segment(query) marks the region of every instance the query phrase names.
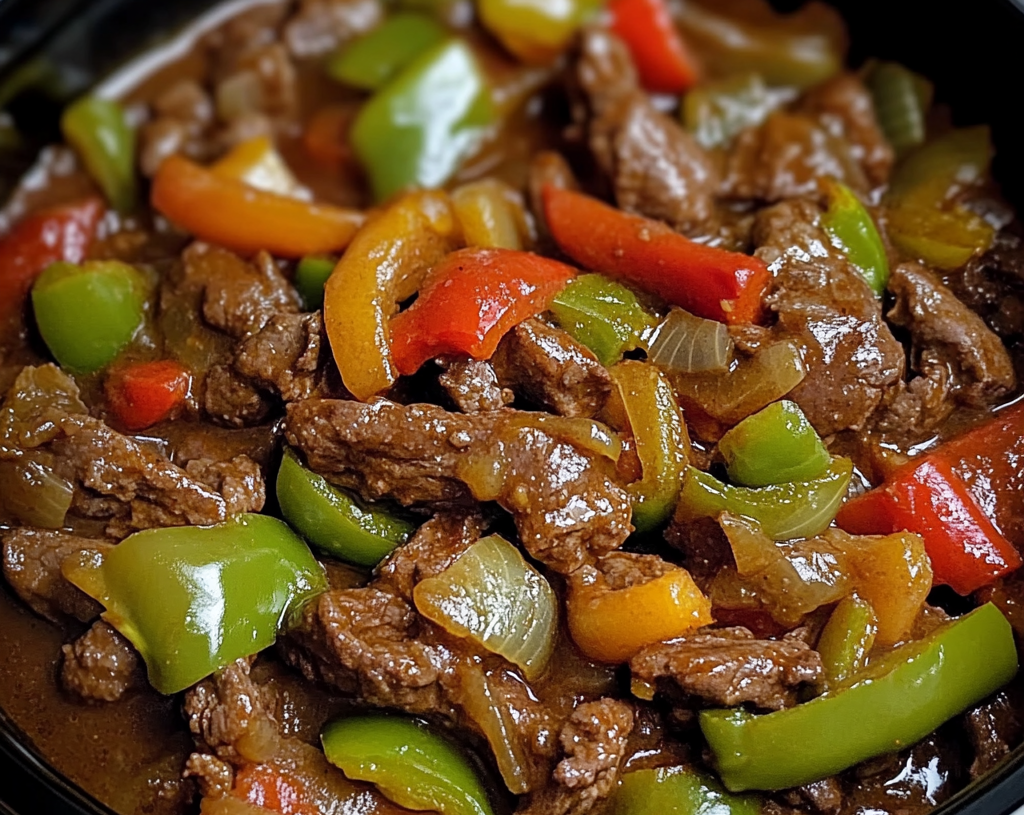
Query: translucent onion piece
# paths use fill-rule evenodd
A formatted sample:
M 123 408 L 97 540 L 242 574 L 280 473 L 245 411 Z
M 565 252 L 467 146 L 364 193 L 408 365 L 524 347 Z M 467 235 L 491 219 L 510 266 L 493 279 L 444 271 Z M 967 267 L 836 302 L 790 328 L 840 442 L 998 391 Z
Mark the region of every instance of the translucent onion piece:
M 683 123 L 705 149 L 724 148 L 744 129 L 761 125 L 771 112 L 791 101 L 797 94 L 792 88 L 769 88 L 762 77 L 756 73 L 746 73 L 703 84 L 684 95 L 681 111 Z
M 666 371 L 682 373 L 693 373 L 726 370 L 731 362 L 734 344 L 725 325 L 721 322 L 699 318 L 677 307 L 671 311 L 662 324 L 649 350 L 649 360 Z
M 495 534 L 475 543 L 447 569 L 439 575 L 421 581 L 414 590 L 415 604 L 420 613 L 454 635 L 467 638 L 521 667 L 529 680 L 542 674 L 552 653 L 557 629 L 557 598 L 547 581 L 525 561 L 515 546 Z
M 36 461 L 6 461 L 0 463 L 0 505 L 24 524 L 47 529 L 59 529 L 63 527 L 66 514 L 70 508 L 73 496 L 73 486 Z

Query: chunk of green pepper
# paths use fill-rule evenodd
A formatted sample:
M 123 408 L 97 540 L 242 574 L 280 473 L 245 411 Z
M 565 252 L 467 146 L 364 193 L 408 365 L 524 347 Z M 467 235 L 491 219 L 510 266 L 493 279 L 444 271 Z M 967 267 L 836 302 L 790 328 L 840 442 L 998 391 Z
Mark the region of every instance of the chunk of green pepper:
M 759 487 L 796 481 L 805 481 L 821 477 L 829 467 L 830 457 L 824 444 L 799 407 L 793 401 L 784 400 L 774 403 L 743 420 L 723 436 L 718 447 L 730 479 L 737 484 L 749 487 Z
M 702 711 L 699 720 L 725 786 L 732 791 L 782 789 L 806 784 L 835 774 L 862 761 L 907 747 L 1010 681 L 1017 671 L 1018 658 L 1011 626 L 996 606 L 987 604 L 918 640 L 897 648 L 861 673 L 853 684 L 787 710 L 759 716 L 738 709 Z
M 528 62 L 547 62 L 554 58 L 569 45 L 575 32 L 586 19 L 600 7 L 600 0 L 478 0 L 478 13 L 482 24 L 510 51 L 521 59 Z
M 134 129 L 128 124 L 123 108 L 115 101 L 86 96 L 68 107 L 61 118 L 61 129 L 66 141 L 75 149 L 89 174 L 101 188 L 111 205 L 122 214 L 132 211 L 137 201 L 137 188 L 135 168 L 136 136 Z
M 390 16 L 384 23 L 353 43 L 346 45 L 327 62 L 327 70 L 330 76 L 342 83 L 366 90 L 379 90 L 403 69 L 423 53 L 444 40 L 447 35 L 444 27 L 436 20 L 429 16 L 412 12 L 400 12 Z
M 100 369 L 109 364 L 132 339 L 144 321 L 148 288 L 146 278 L 133 267 L 117 261 L 95 261 L 78 265 L 62 262 L 51 264 L 35 281 L 31 295 L 35 318 L 40 332 L 50 351 L 59 363 L 73 372 L 87 374 Z
M 878 628 L 878 622 L 871 604 L 854 594 L 838 602 L 821 633 L 817 647 L 822 660 L 825 678 L 826 688 L 833 689 L 848 681 L 867 665 L 868 656 L 874 644 Z
M 834 457 L 824 475 L 820 478 L 752 489 L 724 484 L 713 476 L 691 466 L 687 470 L 675 517 L 685 521 L 701 517 L 717 518 L 722 513 L 742 516 L 758 522 L 766 535 L 777 541 L 816 536 L 831 524 L 847 491 L 852 474 L 852 463 L 848 458 Z
M 282 521 L 263 515 L 243 515 L 217 526 L 149 529 L 130 536 L 100 558 L 89 556 L 76 563 L 64 565 L 67 578 L 106 607 L 103 617 L 136 647 L 147 664 L 150 682 L 161 693 L 172 694 L 188 688 L 215 671 L 272 645 L 278 634 L 301 604 L 326 589 L 326 576 L 304 543 Z
M 584 274 L 572 281 L 552 302 L 550 310 L 559 326 L 592 351 L 603 365 L 608 366 L 618 361 L 626 351 L 644 347 L 646 340 L 657 324 L 655 318 L 641 306 L 635 294 L 623 285 L 598 274 Z
M 396 548 L 407 540 L 415 528 L 414 524 L 377 507 L 367 507 L 350 494 L 329 484 L 325 479 L 302 466 L 293 451 L 288 449 L 283 457 L 276 484 L 276 492 L 281 512 L 290 525 L 318 549 L 333 557 L 362 566 L 375 566 Z
M 927 135 L 927 118 L 933 98 L 933 87 L 926 79 L 895 62 L 875 62 L 865 76 L 865 83 L 871 93 L 878 123 L 890 144 L 899 156 L 923 143 Z
M 876 295 L 881 296 L 884 292 L 889 276 L 889 264 L 884 244 L 871 216 L 855 194 L 847 186 L 831 178 L 827 185 L 828 207 L 822 219 L 822 224 L 834 245 L 841 250 L 864 277 Z
M 294 284 L 299 293 L 306 311 L 317 311 L 323 307 L 325 286 L 337 264 L 337 260 L 329 257 L 315 256 L 307 256 L 300 261 L 296 269 Z
M 487 129 L 495 122 L 495 112 L 488 81 L 471 49 L 465 42 L 453 38 L 421 55 L 380 91 L 362 108 L 353 125 L 350 138 L 354 150 L 366 170 L 376 197 L 381 200 L 409 186 L 438 187 L 448 181 L 465 159 L 476 152 Z
M 336 719 L 324 727 L 321 737 L 326 759 L 342 770 L 348 778 L 373 783 L 388 798 L 401 806 L 415 810 L 433 810 L 443 815 L 492 815 L 492 810 L 484 787 L 467 760 L 445 740 L 414 720 L 379 714 Z
M 761 815 L 761 801 L 755 795 L 741 795 L 727 792 L 715 778 L 684 765 L 632 771 L 623 775 L 621 783 L 612 796 L 608 815 Z

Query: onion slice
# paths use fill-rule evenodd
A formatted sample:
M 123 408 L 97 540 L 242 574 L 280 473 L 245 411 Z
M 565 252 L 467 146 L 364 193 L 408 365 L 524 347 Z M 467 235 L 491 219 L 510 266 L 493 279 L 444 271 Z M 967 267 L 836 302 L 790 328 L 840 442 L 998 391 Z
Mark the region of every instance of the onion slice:
M 671 310 L 659 329 L 649 352 L 649 360 L 666 371 L 678 373 L 694 373 L 726 370 L 729 366 L 733 355 L 734 345 L 727 328 L 722 322 L 699 318 L 681 309 L 676 308 Z

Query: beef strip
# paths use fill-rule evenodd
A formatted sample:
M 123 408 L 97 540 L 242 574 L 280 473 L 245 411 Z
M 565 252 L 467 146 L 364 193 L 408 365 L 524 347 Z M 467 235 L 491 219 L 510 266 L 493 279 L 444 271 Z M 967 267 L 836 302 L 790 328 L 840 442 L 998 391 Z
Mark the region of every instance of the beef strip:
M 55 622 L 71 618 L 86 622 L 95 619 L 102 611 L 102 606 L 64 578 L 60 568 L 64 560 L 81 552 L 103 552 L 112 547 L 109 542 L 80 537 L 60 531 L 21 528 L 8 531 L 2 535 L 3 553 L 3 573 L 8 584 L 23 601 L 38 614 Z
M 501 386 L 494 368 L 489 361 L 449 357 L 436 360 L 443 370 L 438 381 L 458 410 L 464 413 L 474 413 L 498 410 L 513 402 L 514 396 L 511 391 Z
M 571 573 L 588 559 L 618 548 L 630 532 L 631 505 L 626 491 L 616 483 L 612 461 L 555 437 L 559 430 L 540 416 L 511 410 L 470 415 L 452 414 L 430 405 L 401 406 L 381 399 L 369 405 L 335 400 L 310 400 L 289 405 L 286 432 L 289 443 L 303 452 L 311 468 L 341 486 L 355 489 L 368 499 L 392 498 L 403 504 L 471 505 L 477 500 L 496 501 L 513 515 L 523 544 L 532 555 L 558 571 Z
M 787 804 L 800 810 L 806 809 L 809 805 L 812 811 L 826 815 L 837 815 L 843 807 L 844 799 L 842 786 L 838 778 L 833 776 L 781 793 L 779 797 Z
M 991 248 L 982 255 L 971 259 L 963 269 L 949 277 L 948 282 L 955 294 L 973 310 L 985 319 L 986 323 L 1002 338 L 1014 338 L 1024 335 L 1024 238 L 1020 235 L 1021 224 L 1015 224 L 996 235 Z
M 759 212 L 755 225 L 756 254 L 768 264 L 774 277 L 767 303 L 778 315 L 777 334 L 801 344 L 808 375 L 788 396 L 799 404 L 817 431 L 824 437 L 841 430 L 862 428 L 888 391 L 902 379 L 905 363 L 905 352 L 883 320 L 880 303 L 858 270 L 832 245 L 820 224 L 821 209 L 811 201 L 794 199 Z
M 513 328 L 501 341 L 492 360 L 499 382 L 526 400 L 562 416 L 575 417 L 594 417 L 600 412 L 611 391 L 611 377 L 591 351 L 571 337 L 568 333 L 536 319 L 529 319 Z
M 639 86 L 635 69 L 626 46 L 606 29 L 590 28 L 583 35 L 581 56 L 577 65 L 578 78 L 590 105 L 589 145 L 599 166 L 611 180 L 619 206 L 628 211 L 664 221 L 682 231 L 697 229 L 714 216 L 714 198 L 720 182 L 711 159 L 689 134 L 676 122 L 656 109 Z
M 971 778 L 976 779 L 985 775 L 995 768 L 1024 738 L 1024 716 L 1021 712 L 1020 701 L 1023 695 L 1019 681 L 1010 688 L 999 691 L 993 696 L 963 714 L 963 721 L 974 756 L 970 769 Z
M 229 365 L 215 365 L 208 370 L 205 378 L 203 392 L 203 410 L 211 420 L 223 426 L 238 428 L 255 426 L 267 420 L 274 408 L 264 393 Z
M 284 39 L 293 56 L 304 58 L 323 56 L 333 51 L 346 42 L 373 29 L 383 20 L 385 12 L 383 3 L 379 0 L 301 0 L 297 13 L 288 21 L 283 32 Z
M 799 638 L 788 635 L 780 640 L 757 640 L 746 628 L 734 627 L 706 631 L 642 649 L 629 663 L 633 679 L 696 697 L 712 705 L 730 707 L 748 702 L 762 709 L 777 710 L 796 704 L 798 688 L 819 679 L 822 669 L 820 655 Z
M 234 784 L 234 770 L 231 765 L 211 754 L 197 752 L 191 754 L 187 760 L 182 776 L 187 779 L 195 779 L 199 786 L 200 795 L 205 798 L 222 798 L 230 792 Z
M 130 690 L 144 685 L 145 679 L 139 655 L 132 645 L 110 625 L 102 621 L 97 621 L 81 636 L 71 643 L 62 646 L 63 658 L 60 671 L 60 681 L 66 691 L 87 702 L 113 702 L 119 700 Z
M 236 371 L 258 386 L 279 396 L 286 402 L 309 398 L 317 391 L 321 376 L 321 354 L 326 345 L 322 339 L 322 320 L 318 312 L 306 314 L 281 313 L 273 315 L 262 329 L 241 342 L 233 364 Z
M 187 474 L 217 491 L 224 499 L 228 516 L 259 511 L 265 502 L 265 484 L 260 466 L 246 455 L 239 455 L 227 461 L 219 461 L 208 459 L 194 459 L 187 462 L 185 469 Z

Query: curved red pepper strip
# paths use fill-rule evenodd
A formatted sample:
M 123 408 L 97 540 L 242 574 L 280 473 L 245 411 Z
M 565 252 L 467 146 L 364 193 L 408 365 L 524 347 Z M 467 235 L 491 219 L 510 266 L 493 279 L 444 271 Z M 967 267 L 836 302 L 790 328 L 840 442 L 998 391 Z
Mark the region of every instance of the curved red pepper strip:
M 168 418 L 175 410 L 185 402 L 191 387 L 192 376 L 183 366 L 172 360 L 161 360 L 133 365 L 113 372 L 106 382 L 107 404 L 119 424 L 126 429 L 132 431 L 142 430 Z
M 697 67 L 675 26 L 664 0 L 612 0 L 608 7 L 611 20 L 610 27 L 629 47 L 642 84 L 648 91 L 678 94 L 690 89 L 698 80 Z

